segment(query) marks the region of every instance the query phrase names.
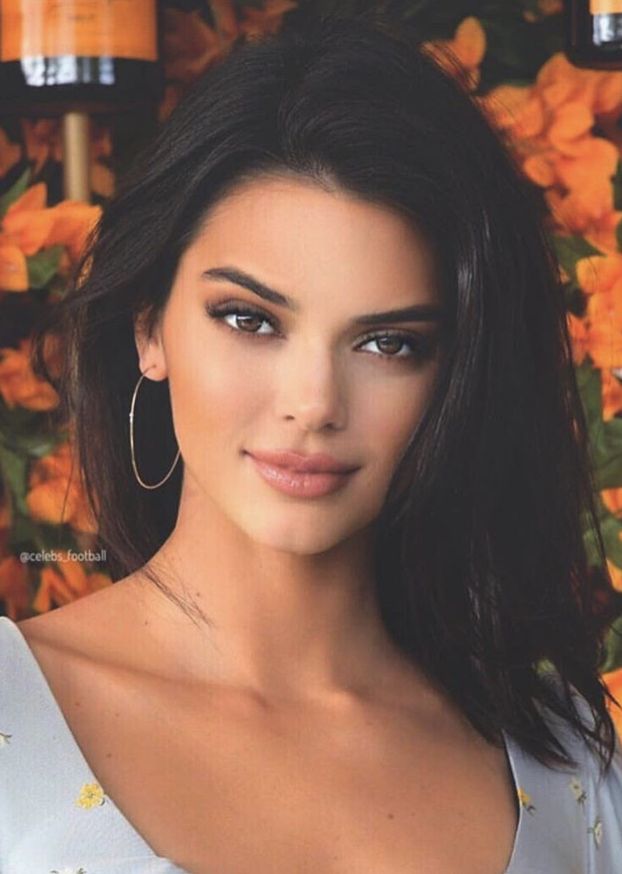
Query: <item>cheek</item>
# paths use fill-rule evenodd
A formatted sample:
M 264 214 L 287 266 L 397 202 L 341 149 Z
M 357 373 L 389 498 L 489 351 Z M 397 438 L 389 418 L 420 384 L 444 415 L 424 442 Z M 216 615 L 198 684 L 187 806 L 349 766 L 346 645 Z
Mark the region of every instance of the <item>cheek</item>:
M 421 381 L 411 380 L 406 381 L 400 386 L 378 393 L 373 404 L 367 404 L 365 408 L 365 421 L 363 426 L 369 446 L 373 448 L 373 454 L 377 460 L 383 476 L 389 476 L 407 444 L 423 414 L 430 395 L 432 380 L 422 376 Z
M 220 444 L 228 448 L 242 448 L 243 439 L 249 432 L 247 425 L 253 420 L 258 410 L 265 407 L 265 392 L 262 388 L 265 384 L 257 370 L 244 366 L 244 362 L 232 359 L 231 350 L 219 346 L 218 342 L 212 341 L 207 349 L 205 343 L 193 343 L 190 337 L 185 345 L 177 339 L 173 346 L 174 352 L 173 360 L 167 360 L 174 421 L 180 447 L 189 464 L 211 445 Z

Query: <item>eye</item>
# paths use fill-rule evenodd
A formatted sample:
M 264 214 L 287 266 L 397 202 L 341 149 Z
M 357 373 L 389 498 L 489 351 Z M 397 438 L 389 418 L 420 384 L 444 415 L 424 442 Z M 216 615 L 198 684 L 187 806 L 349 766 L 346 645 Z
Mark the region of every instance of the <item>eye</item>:
M 389 350 L 384 352 L 380 357 L 385 360 L 395 360 L 408 362 L 425 360 L 433 356 L 436 344 L 435 339 L 431 337 L 401 332 L 383 332 L 385 333 L 370 335 L 365 339 L 363 345 L 372 342 L 377 344 L 389 343 Z M 404 354 L 397 354 L 393 351 L 397 347 L 402 347 L 409 346 L 411 351 Z
M 437 336 L 395 331 L 385 331 L 380 333 L 371 334 L 364 338 L 361 345 L 376 343 L 379 348 L 388 341 L 389 351 L 371 354 L 384 361 L 397 361 L 403 363 L 420 363 L 434 356 L 437 344 Z M 264 323 L 276 330 L 277 321 L 261 310 L 232 303 L 208 303 L 204 306 L 210 318 L 223 322 L 227 328 L 237 334 L 246 334 L 253 337 L 269 337 L 272 331 L 260 331 L 253 329 Z M 410 347 L 410 352 L 399 354 L 392 350 L 406 346 Z M 231 315 L 232 323 L 225 321 Z
M 265 322 L 275 328 L 275 322 L 263 312 L 255 309 L 240 306 L 233 304 L 206 304 L 206 311 L 211 318 L 221 321 L 231 330 L 237 333 L 247 333 L 253 335 L 258 335 L 261 333 L 252 329 L 254 324 Z M 235 325 L 238 319 L 245 320 L 240 323 L 251 327 L 250 331 L 245 328 L 241 329 Z M 224 320 L 229 316 L 233 316 L 234 325 Z

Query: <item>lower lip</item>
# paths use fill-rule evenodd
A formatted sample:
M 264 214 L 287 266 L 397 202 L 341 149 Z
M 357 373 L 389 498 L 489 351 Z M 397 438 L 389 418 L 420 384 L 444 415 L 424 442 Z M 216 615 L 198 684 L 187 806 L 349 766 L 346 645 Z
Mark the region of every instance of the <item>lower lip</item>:
M 344 473 L 324 472 L 320 473 L 298 472 L 275 466 L 259 460 L 247 453 L 260 474 L 267 483 L 279 491 L 290 496 L 312 498 L 326 495 L 335 492 L 346 484 L 355 471 Z

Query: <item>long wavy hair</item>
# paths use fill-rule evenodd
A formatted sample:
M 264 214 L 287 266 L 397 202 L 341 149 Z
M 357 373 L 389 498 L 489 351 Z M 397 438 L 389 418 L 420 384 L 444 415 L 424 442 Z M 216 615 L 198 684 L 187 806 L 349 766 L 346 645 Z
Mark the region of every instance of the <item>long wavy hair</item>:
M 147 564 L 176 524 L 184 459 L 160 490 L 143 490 L 132 473 L 127 412 L 139 373 L 133 326 L 139 312 L 153 325 L 167 300 L 180 256 L 197 235 L 209 210 L 239 183 L 269 174 L 286 174 L 402 211 L 429 240 L 441 266 L 442 293 L 449 312 L 443 362 L 430 401 L 396 467 L 377 526 L 375 592 L 383 620 L 396 645 L 439 685 L 487 740 L 498 744 L 502 728 L 545 765 L 577 766 L 541 710 L 546 707 L 574 729 L 609 768 L 617 738 L 605 698 L 617 703 L 601 679 L 605 631 L 620 606 L 610 580 L 597 514 L 586 424 L 575 377 L 562 283 L 546 228 L 547 212 L 539 191 L 522 175 L 506 143 L 463 86 L 428 55 L 413 27 L 375 12 L 344 17 L 333 13 L 306 25 L 235 45 L 227 57 L 199 80 L 134 164 L 106 205 L 64 297 L 34 337 L 34 365 L 61 393 L 59 417 L 74 424 L 80 472 L 115 580 L 140 568 L 196 622 L 196 606 L 173 592 Z M 148 404 L 150 439 L 137 448 L 143 476 L 155 481 L 168 471 L 176 450 L 167 380 Z M 51 331 L 65 344 L 63 373 L 57 378 L 47 370 L 43 342 Z M 590 568 L 583 539 L 589 527 L 598 545 L 602 565 Z

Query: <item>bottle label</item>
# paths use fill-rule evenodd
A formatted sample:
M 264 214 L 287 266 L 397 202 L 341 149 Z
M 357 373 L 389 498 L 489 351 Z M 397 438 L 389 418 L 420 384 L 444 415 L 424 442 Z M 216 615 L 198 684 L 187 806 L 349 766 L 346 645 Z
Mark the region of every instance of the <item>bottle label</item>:
M 622 0 L 590 0 L 590 12 L 592 15 L 605 14 L 611 14 L 622 13 Z
M 157 44 L 155 0 L 0 0 L 0 60 L 12 61 L 31 56 L 51 57 L 64 55 L 94 57 L 103 56 L 152 61 L 157 60 Z

